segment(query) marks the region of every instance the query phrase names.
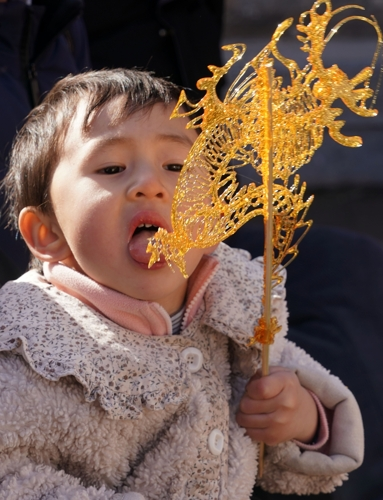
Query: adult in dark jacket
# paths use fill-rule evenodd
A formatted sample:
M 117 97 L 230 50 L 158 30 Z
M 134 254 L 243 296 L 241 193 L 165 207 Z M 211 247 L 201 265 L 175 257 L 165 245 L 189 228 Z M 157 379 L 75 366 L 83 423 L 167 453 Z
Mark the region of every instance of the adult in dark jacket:
M 212 75 L 206 67 L 210 64 L 221 66 L 220 47 L 223 7 L 223 0 L 146 0 L 142 2 L 135 0 L 108 0 L 106 9 L 104 0 L 85 0 L 84 18 L 88 32 L 92 64 L 94 70 L 106 67 L 136 67 L 155 72 L 157 76 L 168 77 L 175 83 L 194 89 L 197 79 Z
M 89 53 L 86 32 L 81 18 L 82 0 L 34 0 L 30 6 L 30 0 L 10 0 L 0 3 L 0 108 L 1 112 L 0 127 L 0 178 L 4 177 L 6 169 L 6 160 L 14 135 L 31 109 L 40 101 L 42 95 L 50 89 L 58 79 L 70 73 L 77 73 L 90 66 Z M 2 272 L 2 280 L 12 279 L 20 274 L 26 269 L 29 257 L 24 244 L 15 234 L 4 228 L 5 223 L 3 216 L 0 231 L 0 257 Z M 1 195 L 1 206 L 4 200 Z

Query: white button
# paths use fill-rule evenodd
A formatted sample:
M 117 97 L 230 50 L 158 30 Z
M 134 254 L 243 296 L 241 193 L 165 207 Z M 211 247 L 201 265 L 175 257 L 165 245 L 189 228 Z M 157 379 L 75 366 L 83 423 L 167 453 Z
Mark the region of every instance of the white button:
M 197 371 L 201 369 L 203 362 L 203 356 L 200 350 L 194 347 L 189 347 L 182 351 L 181 355 L 182 359 L 186 362 L 191 373 L 197 372 Z
M 208 446 L 211 453 L 217 456 L 220 455 L 223 449 L 224 443 L 224 436 L 222 432 L 218 429 L 214 429 L 210 434 L 208 440 Z

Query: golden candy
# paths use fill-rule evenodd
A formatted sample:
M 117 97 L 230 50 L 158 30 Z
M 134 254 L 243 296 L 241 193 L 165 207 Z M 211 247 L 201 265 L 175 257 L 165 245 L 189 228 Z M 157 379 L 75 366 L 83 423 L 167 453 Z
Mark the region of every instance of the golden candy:
M 273 343 L 275 335 L 281 330 L 281 326 L 279 326 L 276 318 L 272 316 L 270 323 L 270 328 L 266 323 L 265 319 L 263 316 L 259 318 L 258 325 L 254 329 L 254 337 L 250 340 L 249 345 L 250 346 L 254 345 L 257 342 L 261 344 Z M 269 336 L 272 338 L 269 340 Z
M 294 20 L 288 19 L 278 26 L 269 44 L 241 70 L 222 102 L 216 94 L 217 83 L 243 55 L 246 48 L 244 44 L 225 45 L 224 50 L 232 51 L 232 56 L 223 67 L 209 66 L 212 76 L 198 80 L 197 87 L 207 93 L 197 104 L 191 104 L 183 91 L 171 117 L 189 117 L 188 128 L 200 129 L 200 134 L 191 149 L 179 178 L 174 197 L 171 214 L 172 232 L 161 229 L 150 239 L 147 250 L 151 255 L 149 267 L 159 260 L 162 253 L 169 265 L 176 264 L 187 278 L 184 255 L 193 247 L 206 248 L 214 245 L 231 235 L 250 219 L 258 215 L 268 218 L 267 200 L 271 198 L 272 238 L 272 285 L 280 281 L 279 270 L 298 254 L 297 245 L 312 223 L 304 219 L 312 198 L 304 199 L 305 183 L 300 185 L 299 176 L 295 174 L 299 168 L 310 161 L 315 151 L 321 146 L 325 127 L 336 142 L 349 147 L 361 146 L 361 137 L 347 137 L 340 132 L 345 122 L 337 119 L 344 112 L 333 104 L 339 98 L 352 111 L 360 116 L 371 117 L 377 115 L 377 110 L 368 108 L 366 102 L 375 95 L 369 84 L 382 43 L 382 33 L 375 19 L 357 15 L 342 20 L 326 35 L 329 23 L 335 15 L 349 8 L 364 9 L 359 6 L 346 6 L 333 10 L 330 0 L 317 0 L 310 10 L 301 15 L 297 27 L 302 50 L 307 53 L 307 65 L 301 69 L 295 61 L 282 56 L 278 49 L 278 41 Z M 336 65 L 325 68 L 322 59 L 324 49 L 338 29 L 350 20 L 360 20 L 373 26 L 377 33 L 378 47 L 371 64 L 351 79 Z M 239 187 L 235 171 L 246 165 L 252 165 L 263 181 Z M 275 61 L 282 63 L 290 72 L 291 84 L 283 87 L 283 79 L 270 69 Z M 294 242 L 294 232 L 301 227 L 303 230 L 299 240 Z M 267 187 L 268 167 L 272 173 L 271 184 Z M 266 69 L 272 74 L 271 84 Z M 271 138 L 269 131 L 272 116 Z M 269 98 L 270 110 L 266 110 Z

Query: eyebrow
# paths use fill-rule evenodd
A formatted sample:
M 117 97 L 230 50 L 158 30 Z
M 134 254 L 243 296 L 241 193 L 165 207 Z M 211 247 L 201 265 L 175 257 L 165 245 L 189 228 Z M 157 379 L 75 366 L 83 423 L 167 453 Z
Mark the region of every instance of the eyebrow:
M 106 149 L 115 145 L 121 144 L 123 143 L 128 145 L 132 141 L 130 138 L 118 136 L 111 136 L 113 137 L 109 137 L 96 140 L 96 142 L 93 149 L 93 153 L 103 151 L 101 150 Z
M 129 145 L 129 143 L 133 142 L 132 138 L 121 136 L 112 136 L 105 138 L 101 139 L 96 142 L 93 152 L 98 152 L 109 147 L 120 144 L 124 144 Z M 194 141 L 190 139 L 187 135 L 180 134 L 176 134 L 160 133 L 155 136 L 155 140 L 167 142 L 173 142 L 188 146 L 189 147 L 193 146 Z
M 193 146 L 194 142 L 194 141 L 190 139 L 187 135 L 175 134 L 158 134 L 157 137 L 159 140 L 175 142 L 183 144 L 188 146 L 189 147 Z

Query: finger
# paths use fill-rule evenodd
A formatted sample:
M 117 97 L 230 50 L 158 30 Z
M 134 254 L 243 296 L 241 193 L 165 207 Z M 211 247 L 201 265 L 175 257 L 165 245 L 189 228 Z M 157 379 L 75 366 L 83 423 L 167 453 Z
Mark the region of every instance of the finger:
M 266 426 L 278 427 L 282 427 L 288 424 L 290 420 L 290 411 L 285 409 L 277 402 L 271 411 L 259 412 L 243 412 L 240 408 L 237 414 L 237 421 L 242 423 L 239 425 L 246 427 L 256 427 L 263 428 Z M 265 406 L 269 403 L 267 400 Z
M 266 376 L 261 378 L 251 378 L 246 387 L 246 394 L 251 398 L 257 400 L 263 400 L 273 398 L 277 396 L 284 388 L 285 382 L 286 373 L 293 373 L 280 370 L 273 372 Z
M 283 403 L 283 391 L 275 397 L 262 400 L 258 399 L 254 399 L 245 394 L 242 399 L 239 406 L 239 411 L 245 414 L 255 414 L 270 413 L 277 410 Z
M 270 425 L 270 414 L 250 414 L 252 415 L 241 413 L 243 412 L 238 412 L 236 416 L 237 423 L 242 427 L 246 429 L 267 429 Z
M 246 430 L 247 435 L 251 437 L 251 439 L 258 441 L 262 441 L 269 445 L 275 445 L 286 440 L 284 435 L 283 428 L 279 425 L 277 425 L 272 421 L 278 418 L 272 414 L 264 415 L 246 415 L 239 413 L 237 415 L 237 423 Z

